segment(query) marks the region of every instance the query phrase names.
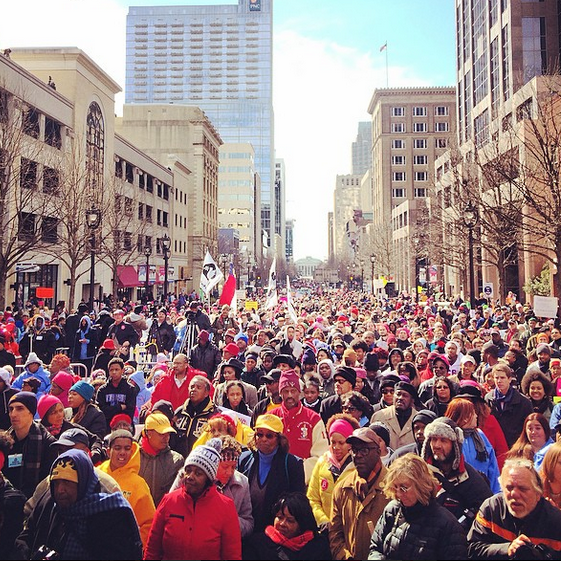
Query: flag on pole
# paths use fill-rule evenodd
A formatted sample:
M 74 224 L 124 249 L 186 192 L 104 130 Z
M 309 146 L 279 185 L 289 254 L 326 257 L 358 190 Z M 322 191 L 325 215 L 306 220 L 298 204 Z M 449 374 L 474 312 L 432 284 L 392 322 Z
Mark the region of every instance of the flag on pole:
M 387 46 L 387 42 L 385 42 L 385 44 L 381 46 L 379 51 L 381 52 L 385 50 L 386 50 Z
M 286 284 L 287 286 L 287 306 L 289 315 L 291 319 L 292 323 L 296 324 L 298 320 L 298 317 L 292 302 L 291 291 L 289 277 L 287 274 Z
M 200 287 L 206 297 L 208 297 L 213 288 L 222 280 L 224 276 L 213 259 L 209 251 L 207 251 L 204 261 L 200 281 Z
M 236 304 L 236 278 L 234 272 L 233 264 L 231 263 L 230 265 L 228 278 L 224 284 L 221 295 L 219 300 L 219 304 L 222 305 L 226 304 L 235 310 Z
M 274 258 L 271 265 L 269 273 L 267 294 L 266 303 L 266 309 L 274 308 L 278 304 L 276 284 L 276 258 Z

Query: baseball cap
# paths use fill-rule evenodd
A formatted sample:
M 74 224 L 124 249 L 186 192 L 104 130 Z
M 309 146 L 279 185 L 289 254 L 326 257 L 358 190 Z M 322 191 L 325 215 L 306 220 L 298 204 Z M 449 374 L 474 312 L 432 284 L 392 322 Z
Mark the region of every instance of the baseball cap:
M 149 415 L 146 419 L 145 424 L 145 430 L 155 430 L 158 434 L 172 433 L 176 433 L 176 431 L 171 425 L 170 421 L 166 415 L 160 412 L 154 412 Z
M 354 430 L 350 437 L 347 438 L 346 442 L 352 444 L 355 442 L 360 441 L 366 443 L 374 443 L 378 444 L 377 435 L 373 430 L 368 427 L 362 427 Z
M 269 430 L 276 433 L 282 433 L 284 428 L 282 420 L 278 416 L 271 414 L 264 414 L 260 416 L 259 415 L 254 426 L 254 430 L 261 428 Z
M 261 381 L 264 382 L 270 383 L 274 382 L 279 381 L 281 374 L 282 373 L 280 369 L 272 369 L 266 374 L 261 377 Z
M 62 433 L 57 441 L 53 442 L 50 446 L 62 446 L 73 447 L 78 444 L 82 444 L 89 448 L 90 448 L 90 444 L 89 439 L 87 434 L 84 430 L 77 428 L 72 428 L 67 430 Z

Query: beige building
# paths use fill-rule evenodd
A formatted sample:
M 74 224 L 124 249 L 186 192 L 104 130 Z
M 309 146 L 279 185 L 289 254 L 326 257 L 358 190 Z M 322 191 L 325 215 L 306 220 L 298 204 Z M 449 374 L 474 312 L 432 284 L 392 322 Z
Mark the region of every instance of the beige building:
M 173 215 L 173 227 L 177 236 L 177 251 L 185 252 L 186 264 L 190 275 L 193 279 L 193 287 L 197 287 L 206 251 L 209 250 L 213 256 L 217 256 L 218 212 L 218 184 L 219 150 L 222 141 L 218 133 L 202 110 L 195 106 L 147 104 L 126 104 L 123 108 L 123 118 L 116 118 L 116 129 L 124 136 L 163 166 L 170 167 L 176 162 L 180 163 L 185 171 L 187 181 L 184 189 L 178 191 L 176 203 L 179 211 Z
M 221 146 L 219 156 L 220 160 L 218 190 L 218 225 L 220 229 L 234 229 L 238 231 L 239 247 L 239 259 L 242 269 L 238 274 L 247 277 L 247 264 L 250 259 L 251 269 L 256 261 L 256 255 L 262 255 L 256 247 L 260 240 L 255 234 L 259 231 L 260 211 L 255 199 L 256 187 L 256 175 L 254 163 L 254 149 L 250 143 L 225 143 Z
M 1 149 L 7 165 L 2 200 L 9 202 L 2 208 L 3 226 L 2 257 L 5 268 L 0 274 L 4 302 L 21 306 L 31 299 L 53 307 L 61 300 L 71 307 L 90 297 L 91 234 L 95 234 L 93 291 L 94 299 L 116 292 L 137 300 L 143 292 L 147 258 L 144 249 L 149 246 L 149 281 L 154 294 L 161 292 L 166 274 L 160 241 L 167 236 L 173 238 L 170 223 L 174 176 L 171 171 L 148 156 L 115 132 L 115 95 L 122 89 L 81 50 L 73 48 L 12 49 L 10 56 L 0 56 L 0 91 L 2 102 Z M 168 280 L 170 291 L 180 286 L 180 273 L 185 261 L 172 253 L 169 260 Z M 93 208 L 100 210 L 100 225 L 93 231 L 87 228 L 85 213 Z
M 352 261 L 355 255 L 357 245 L 358 227 L 354 220 L 357 211 L 361 209 L 361 175 L 346 174 L 336 176 L 334 193 L 333 232 L 333 255 L 338 262 L 347 262 Z
M 427 201 L 433 181 L 433 164 L 436 158 L 446 150 L 455 131 L 455 89 L 451 87 L 429 88 L 394 88 L 378 89 L 374 91 L 368 110 L 372 117 L 373 152 L 371 177 L 373 209 L 373 232 L 386 237 L 386 231 L 391 229 L 396 259 L 394 264 L 395 270 L 386 272 L 395 276 L 397 290 L 410 290 L 416 286 L 416 262 L 420 268 L 419 260 L 429 260 L 430 243 L 427 239 Z
M 537 222 L 528 206 L 519 211 L 522 218 L 521 228 L 512 225 L 503 237 L 497 233 L 498 221 L 489 221 L 497 201 L 504 204 L 510 200 L 518 207 L 517 198 L 535 189 L 539 209 L 559 208 L 560 138 L 560 3 L 552 1 L 532 2 L 521 0 L 488 3 L 480 0 L 471 9 L 464 1 L 456 0 L 458 137 L 458 149 L 444 155 L 436 164 L 437 189 L 443 216 L 442 238 L 449 241 L 456 230 L 449 261 L 443 264 L 446 290 L 450 294 L 460 293 L 467 299 L 470 295 L 468 260 L 458 259 L 454 254 L 467 255 L 467 229 L 455 229 L 455 224 L 461 221 L 468 197 L 464 196 L 463 182 L 470 181 L 472 201 L 480 218 L 474 230 L 474 294 L 482 292 L 484 284 L 492 284 L 495 298 L 504 299 L 510 290 L 523 301 L 522 288 L 525 282 L 537 275 L 547 261 L 553 262 L 554 239 L 559 239 L 559 211 L 554 238 L 548 231 L 548 215 L 541 210 Z M 510 181 L 502 183 L 501 174 L 484 174 L 484 170 L 496 169 L 499 162 L 510 165 L 520 173 Z M 536 142 L 543 142 L 557 154 L 550 165 L 548 151 L 542 153 L 540 163 L 536 158 Z M 537 224 L 533 235 L 525 231 L 525 221 Z M 553 289 L 559 296 L 559 278 Z M 532 130 L 540 130 L 539 137 Z

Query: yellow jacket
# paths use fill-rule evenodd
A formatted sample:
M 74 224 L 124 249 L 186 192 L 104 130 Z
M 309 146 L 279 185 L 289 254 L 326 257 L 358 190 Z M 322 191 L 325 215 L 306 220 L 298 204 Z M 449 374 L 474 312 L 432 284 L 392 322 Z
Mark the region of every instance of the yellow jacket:
M 138 443 L 132 441 L 133 453 L 129 461 L 125 466 L 112 471 L 110 467 L 110 459 L 99 465 L 99 469 L 113 477 L 119 485 L 124 496 L 130 504 L 135 515 L 138 524 L 143 545 L 145 545 L 155 512 L 155 507 L 150 490 L 146 482 L 138 473 L 140 469 L 140 448 Z
M 318 525 L 329 522 L 331 518 L 333 490 L 336 484 L 333 475 L 330 470 L 330 464 L 328 458 L 329 452 L 325 452 L 318 460 L 313 470 L 307 489 L 307 495 Z M 347 471 L 354 468 L 353 462 L 350 462 L 344 469 L 338 480 L 344 477 Z

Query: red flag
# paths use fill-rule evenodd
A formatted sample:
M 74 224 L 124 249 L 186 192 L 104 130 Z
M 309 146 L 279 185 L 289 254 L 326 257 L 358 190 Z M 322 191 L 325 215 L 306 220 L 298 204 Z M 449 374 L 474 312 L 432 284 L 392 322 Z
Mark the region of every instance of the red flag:
M 236 287 L 236 278 L 233 272 L 233 268 L 231 263 L 230 268 L 229 276 L 224 284 L 222 292 L 219 300 L 219 304 L 222 305 L 226 304 L 230 306 L 232 302 L 235 295 Z
M 381 46 L 379 51 L 381 52 L 387 48 L 387 42 L 385 42 L 385 44 Z

